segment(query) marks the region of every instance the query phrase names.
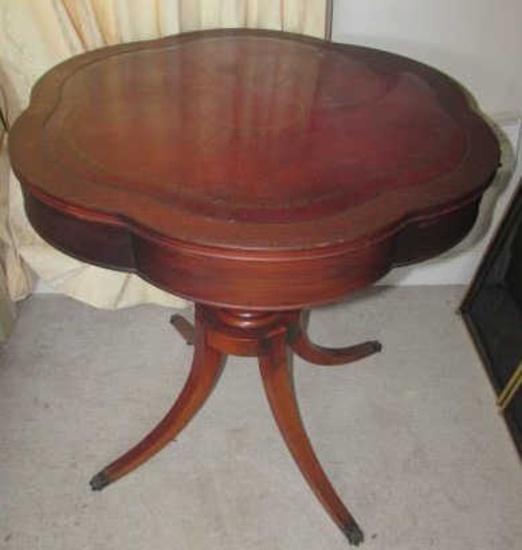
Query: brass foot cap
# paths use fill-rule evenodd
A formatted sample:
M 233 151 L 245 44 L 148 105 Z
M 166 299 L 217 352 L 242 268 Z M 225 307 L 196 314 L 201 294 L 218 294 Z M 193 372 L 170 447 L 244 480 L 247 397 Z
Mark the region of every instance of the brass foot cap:
M 348 540 L 351 545 L 357 546 L 364 541 L 364 534 L 356 523 L 354 521 L 343 527 L 343 531 Z
M 111 481 L 105 471 L 101 471 L 93 477 L 90 481 L 90 485 L 93 491 L 99 491 L 101 490 L 111 483 Z

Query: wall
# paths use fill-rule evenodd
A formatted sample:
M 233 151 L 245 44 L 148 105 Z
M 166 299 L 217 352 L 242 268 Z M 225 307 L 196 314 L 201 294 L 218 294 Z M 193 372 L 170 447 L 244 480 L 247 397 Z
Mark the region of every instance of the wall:
M 486 112 L 493 114 L 508 112 L 520 112 L 522 105 L 522 71 L 520 67 L 520 60 L 522 53 L 522 1 L 515 0 L 334 0 L 333 39 L 337 41 L 358 43 L 386 49 L 409 56 L 433 65 L 456 78 L 472 92 Z
M 485 198 L 478 223 L 470 236 L 454 250 L 435 260 L 410 268 L 396 269 L 381 282 L 388 284 L 465 284 L 469 283 L 485 249 L 499 223 L 522 172 L 520 168 L 520 119 L 522 112 L 522 67 L 520 61 L 522 54 L 522 0 L 334 0 L 333 40 L 370 46 L 395 52 L 435 66 L 461 82 L 474 96 L 485 113 L 496 123 L 498 132 L 503 142 L 503 166 L 493 187 Z

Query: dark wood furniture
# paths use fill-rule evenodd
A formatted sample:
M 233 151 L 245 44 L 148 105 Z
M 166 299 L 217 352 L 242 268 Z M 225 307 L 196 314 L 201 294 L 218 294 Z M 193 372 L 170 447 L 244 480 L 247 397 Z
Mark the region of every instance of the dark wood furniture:
M 195 329 L 176 315 L 172 323 L 195 345 L 192 371 L 174 407 L 148 436 L 92 479 L 92 487 L 99 490 L 137 467 L 175 437 L 202 405 L 219 378 L 227 354 L 257 356 L 271 409 L 289 449 L 316 496 L 353 545 L 360 543 L 364 536 L 328 480 L 302 426 L 292 383 L 289 349 L 314 364 L 333 365 L 351 362 L 380 350 L 380 343 L 371 341 L 334 351 L 310 343 L 303 320 L 309 307 L 339 300 L 353 291 L 371 284 L 394 266 L 431 257 L 456 244 L 473 225 L 482 194 L 496 171 L 500 154 L 495 137 L 454 81 L 432 68 L 389 53 L 276 32 L 235 30 L 192 33 L 170 38 L 101 49 L 70 59 L 45 75 L 35 87 L 30 106 L 15 124 L 9 143 L 13 167 L 23 186 L 27 213 L 36 230 L 53 245 L 71 255 L 105 267 L 133 271 L 154 284 L 197 303 Z
M 522 361 L 522 180 L 513 200 L 480 266 L 461 307 L 462 314 L 496 392 L 500 395 L 514 377 Z M 503 412 L 505 418 L 520 454 L 522 455 L 522 392 L 520 388 L 512 397 Z

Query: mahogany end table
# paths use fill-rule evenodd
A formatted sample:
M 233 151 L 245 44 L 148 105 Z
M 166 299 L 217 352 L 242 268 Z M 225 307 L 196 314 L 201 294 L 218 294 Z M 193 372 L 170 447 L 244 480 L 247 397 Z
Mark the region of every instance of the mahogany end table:
M 142 441 L 91 479 L 92 489 L 99 490 L 135 469 L 177 436 L 203 404 L 217 382 L 227 355 L 257 356 L 268 401 L 286 443 L 304 477 L 332 519 L 355 546 L 364 535 L 330 483 L 313 450 L 299 416 L 290 367 L 289 349 L 315 365 L 338 365 L 361 359 L 382 349 L 376 340 L 341 349 L 326 349 L 309 342 L 303 317 L 311 307 L 336 301 L 380 278 L 394 266 L 429 258 L 456 244 L 472 227 L 482 195 L 498 167 L 499 149 L 495 136 L 456 83 L 432 68 L 390 53 L 271 31 L 230 30 L 190 33 L 164 39 L 104 48 L 69 59 L 46 74 L 35 86 L 29 107 L 16 123 L 10 137 L 11 163 L 22 185 L 28 217 L 41 236 L 58 249 L 95 265 L 134 272 L 161 288 L 196 302 L 195 327 L 178 315 L 171 320 L 194 349 L 193 367 L 178 399 L 163 420 Z

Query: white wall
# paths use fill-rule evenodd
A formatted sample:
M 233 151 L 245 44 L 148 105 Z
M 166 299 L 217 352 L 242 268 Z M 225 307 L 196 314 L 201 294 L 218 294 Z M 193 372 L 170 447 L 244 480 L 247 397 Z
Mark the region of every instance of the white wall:
M 522 106 L 522 0 L 334 0 L 333 40 L 370 46 L 395 52 L 435 66 L 459 81 L 472 93 L 485 113 L 497 123 L 499 132 L 503 138 L 503 168 L 485 199 L 477 225 L 468 238 L 455 249 L 438 259 L 409 268 L 396 269 L 381 282 L 388 284 L 466 284 L 470 281 L 483 253 L 501 219 L 518 180 L 522 177 L 520 145 L 520 131 Z
M 492 114 L 522 110 L 522 71 L 521 67 L 522 49 L 522 0 L 334 0 L 333 37 L 334 41 L 349 42 L 387 49 L 431 64 L 455 77 L 471 91 L 485 111 Z

